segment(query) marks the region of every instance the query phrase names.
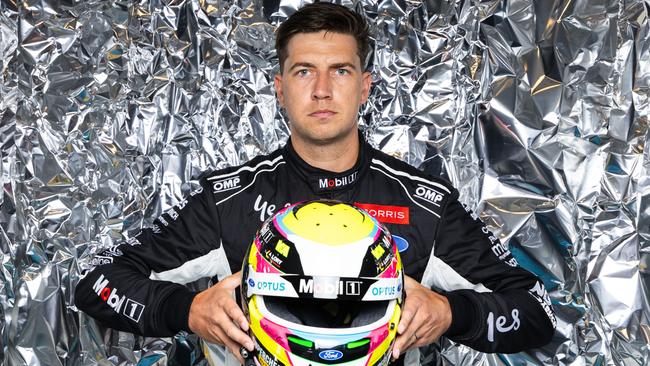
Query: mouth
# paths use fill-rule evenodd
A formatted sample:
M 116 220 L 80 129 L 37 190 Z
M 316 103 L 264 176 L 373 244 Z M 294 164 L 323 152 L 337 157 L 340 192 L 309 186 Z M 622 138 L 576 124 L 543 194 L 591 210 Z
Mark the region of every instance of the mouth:
M 309 114 L 309 116 L 317 118 L 327 118 L 332 116 L 337 113 L 336 112 L 329 110 L 324 109 L 322 110 L 318 110 Z

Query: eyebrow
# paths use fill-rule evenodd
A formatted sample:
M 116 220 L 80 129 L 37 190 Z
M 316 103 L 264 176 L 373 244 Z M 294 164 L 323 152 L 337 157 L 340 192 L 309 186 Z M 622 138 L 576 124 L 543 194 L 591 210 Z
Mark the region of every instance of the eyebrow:
M 336 63 L 329 66 L 329 69 L 338 69 L 347 67 L 356 70 L 356 66 L 353 64 L 349 62 L 344 62 L 340 63 Z M 306 62 L 298 62 L 294 64 L 293 64 L 289 70 L 290 71 L 296 68 L 302 67 L 309 68 L 317 68 L 314 64 Z

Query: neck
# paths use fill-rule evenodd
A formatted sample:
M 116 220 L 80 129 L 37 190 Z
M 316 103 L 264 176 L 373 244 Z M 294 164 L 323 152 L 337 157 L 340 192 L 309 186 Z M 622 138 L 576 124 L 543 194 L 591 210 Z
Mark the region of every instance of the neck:
M 353 168 L 357 161 L 360 147 L 358 135 L 359 131 L 340 141 L 324 144 L 316 144 L 292 137 L 292 146 L 296 153 L 308 164 L 317 168 L 338 173 Z

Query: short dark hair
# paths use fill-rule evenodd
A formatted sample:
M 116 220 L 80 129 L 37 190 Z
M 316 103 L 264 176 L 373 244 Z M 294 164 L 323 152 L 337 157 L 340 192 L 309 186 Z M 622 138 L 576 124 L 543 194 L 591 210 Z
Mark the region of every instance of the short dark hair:
M 280 64 L 280 73 L 283 69 L 283 64 L 288 56 L 287 53 L 287 46 L 291 38 L 295 35 L 301 33 L 316 33 L 322 31 L 351 35 L 355 38 L 357 45 L 357 53 L 360 59 L 362 69 L 364 69 L 366 60 L 369 50 L 369 32 L 367 23 L 361 15 L 341 5 L 324 2 L 317 2 L 304 6 L 293 14 L 278 27 L 276 37 L 276 43 L 275 45 Z

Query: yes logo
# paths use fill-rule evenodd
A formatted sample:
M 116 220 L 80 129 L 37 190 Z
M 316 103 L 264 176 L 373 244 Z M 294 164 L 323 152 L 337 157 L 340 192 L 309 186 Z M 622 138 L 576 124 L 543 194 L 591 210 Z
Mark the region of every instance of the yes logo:
M 506 325 L 507 321 L 506 316 L 498 316 L 495 321 L 495 316 L 491 311 L 489 314 L 487 319 L 488 331 L 487 337 L 490 342 L 494 342 L 494 335 L 495 327 L 497 332 L 501 333 L 505 333 L 514 330 L 518 330 L 520 326 L 519 311 L 518 309 L 513 309 L 511 313 L 513 321 L 510 325 Z

